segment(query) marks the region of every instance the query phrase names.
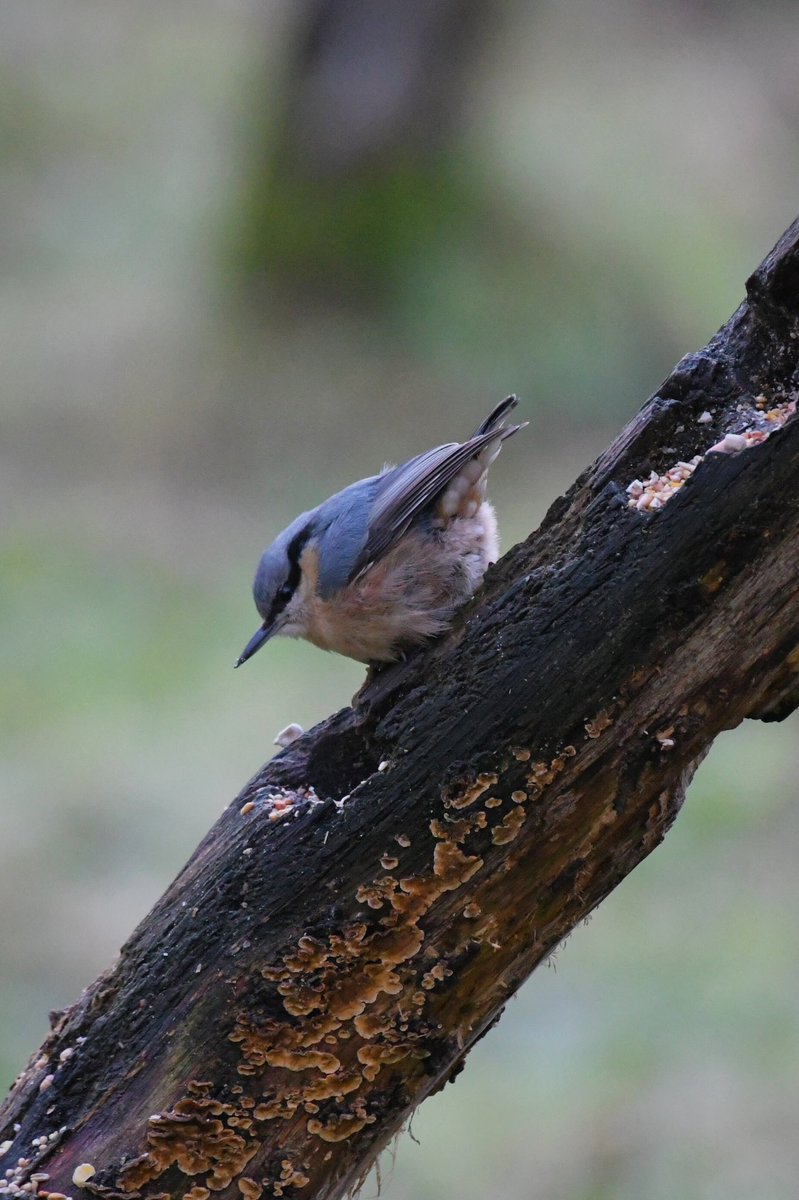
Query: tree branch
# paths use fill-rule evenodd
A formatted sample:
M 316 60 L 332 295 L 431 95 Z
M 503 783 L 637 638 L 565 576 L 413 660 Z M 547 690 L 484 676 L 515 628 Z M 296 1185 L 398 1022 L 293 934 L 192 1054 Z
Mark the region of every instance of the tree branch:
M 41 1194 L 74 1193 L 73 1172 L 82 1162 L 94 1167 L 85 1190 L 103 1197 L 339 1197 L 354 1186 L 419 1102 L 446 1082 L 533 968 L 660 842 L 681 806 L 685 788 L 716 734 L 748 717 L 779 720 L 799 703 L 799 423 L 794 419 L 799 328 L 799 221 L 748 281 L 748 299 L 704 350 L 685 358 L 613 444 L 551 508 L 541 528 L 502 560 L 446 637 L 411 661 L 385 671 L 345 710 L 322 724 L 266 766 L 212 828 L 182 873 L 123 948 L 118 962 L 56 1020 L 51 1035 L 17 1081 L 1 1113 L 6 1193 L 34 1180 Z

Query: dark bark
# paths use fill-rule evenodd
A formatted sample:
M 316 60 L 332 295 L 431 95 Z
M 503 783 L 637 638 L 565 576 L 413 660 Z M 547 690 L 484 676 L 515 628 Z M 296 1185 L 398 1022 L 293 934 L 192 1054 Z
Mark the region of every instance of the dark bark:
M 453 1076 L 465 1054 L 536 965 L 661 840 L 680 808 L 685 787 L 717 733 L 749 717 L 780 720 L 799 702 L 799 422 L 790 416 L 799 383 L 799 221 L 748 282 L 748 299 L 704 350 L 686 357 L 609 449 L 552 506 L 541 528 L 500 562 L 447 636 L 423 654 L 376 677 L 355 705 L 323 723 L 264 768 L 214 826 L 177 880 L 123 948 L 119 961 L 64 1014 L 5 1102 L 0 1138 L 14 1138 L 2 1161 L 18 1183 L 46 1171 L 40 1190 L 73 1193 L 72 1170 L 84 1161 L 97 1168 L 86 1189 L 100 1196 L 340 1196 L 353 1186 L 419 1102 Z M 660 511 L 640 512 L 628 502 L 628 483 L 704 454 L 695 471 Z M 726 434 L 755 430 L 770 436 L 738 453 L 707 453 Z

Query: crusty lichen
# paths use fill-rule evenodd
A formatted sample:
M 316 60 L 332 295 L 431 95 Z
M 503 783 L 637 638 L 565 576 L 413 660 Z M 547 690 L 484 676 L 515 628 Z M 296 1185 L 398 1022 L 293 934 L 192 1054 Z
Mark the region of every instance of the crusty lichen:
M 139 1189 L 175 1166 L 188 1176 L 204 1175 L 204 1186 L 211 1191 L 223 1190 L 241 1173 L 258 1149 L 258 1142 L 248 1139 L 228 1125 L 226 1118 L 240 1111 L 238 1105 L 222 1102 L 209 1096 L 197 1095 L 179 1100 L 172 1109 L 149 1117 L 147 1136 L 148 1151 L 123 1167 L 120 1174 L 120 1184 L 126 1191 Z
M 445 805 L 458 809 L 468 807 L 475 803 L 483 794 L 498 782 L 498 777 L 495 773 L 483 772 L 478 775 L 475 781 L 468 784 L 445 800 Z
M 485 851 L 514 841 L 535 802 L 566 765 L 566 753 L 546 761 L 533 761 L 532 751 L 520 746 L 513 751 L 511 763 L 452 783 L 441 793 L 439 813 L 429 823 L 432 844 L 427 870 L 402 871 L 403 856 L 385 851 L 379 857 L 380 873 L 356 887 L 352 900 L 362 909 L 327 933 L 305 933 L 276 960 L 243 981 L 228 1039 L 238 1050 L 237 1073 L 252 1096 L 237 1083 L 215 1098 L 210 1083 L 194 1083 L 181 1101 L 150 1119 L 146 1153 L 122 1168 L 119 1185 L 128 1190 L 141 1188 L 174 1167 L 192 1178 L 193 1200 L 235 1183 L 244 1200 L 255 1200 L 308 1186 L 329 1145 L 356 1137 L 376 1122 L 383 1093 L 372 1090 L 382 1073 L 400 1067 L 405 1088 L 424 1080 L 427 1062 L 442 1034 L 440 1023 L 426 1019 L 425 1011 L 443 995 L 460 955 L 483 944 L 496 949 L 503 940 L 495 914 L 482 918 L 482 905 L 471 898 L 455 910 L 459 924 L 450 925 L 445 947 L 427 945 L 426 918 L 438 904 L 467 885 L 483 870 Z M 287 1157 L 264 1173 L 248 1167 L 268 1138 L 269 1125 L 302 1121 L 280 1138 Z M 250 1003 L 264 986 L 279 999 L 282 1015 L 269 1003 Z M 392 840 L 405 852 L 412 840 L 400 831 Z M 454 1032 L 461 1041 L 469 1032 L 466 1017 Z M 295 1165 L 292 1144 L 306 1154 L 301 1165 Z
M 518 835 L 527 815 L 523 807 L 514 807 L 507 813 L 502 822 L 492 830 L 492 842 L 496 845 L 505 845 L 515 840 Z

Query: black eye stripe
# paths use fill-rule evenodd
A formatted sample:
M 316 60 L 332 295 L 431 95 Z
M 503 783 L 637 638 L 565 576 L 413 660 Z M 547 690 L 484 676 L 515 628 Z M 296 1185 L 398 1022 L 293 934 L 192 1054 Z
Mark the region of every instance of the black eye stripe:
M 286 606 L 299 585 L 301 576 L 300 556 L 310 536 L 310 529 L 303 529 L 292 540 L 287 548 L 287 556 L 289 563 L 289 572 L 287 580 L 278 590 L 271 606 L 269 620 L 273 622 Z

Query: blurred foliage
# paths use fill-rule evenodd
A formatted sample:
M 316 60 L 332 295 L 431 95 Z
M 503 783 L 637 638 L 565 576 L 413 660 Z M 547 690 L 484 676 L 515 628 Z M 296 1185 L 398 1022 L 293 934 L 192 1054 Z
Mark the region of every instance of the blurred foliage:
M 0 1069 L 8 1081 L 45 1034 L 47 1010 L 67 1004 L 104 966 L 180 867 L 217 813 L 270 753 L 273 734 L 292 719 L 308 726 L 350 699 L 362 669 L 299 643 L 277 641 L 242 672 L 230 668 L 258 621 L 248 589 L 259 551 L 298 510 L 383 463 L 467 433 L 501 393 L 518 391 L 531 426 L 504 454 L 492 486 L 506 545 L 525 535 L 684 352 L 701 345 L 742 298 L 744 279 L 796 214 L 799 8 L 773 0 L 761 5 L 604 0 L 592 5 L 508 2 L 483 12 L 480 37 L 457 44 L 457 102 L 433 153 L 403 153 L 298 193 L 264 164 L 264 148 L 275 144 L 306 7 L 249 0 L 143 0 L 132 6 L 97 0 L 8 0 L 0 49 L 0 335 L 5 383 L 0 401 L 0 621 L 0 909 Z M 393 1167 L 384 1161 L 382 1196 L 390 1200 L 503 1195 L 512 1200 L 665 1200 L 681 1194 L 706 1200 L 791 1200 L 796 1194 L 799 1036 L 793 1005 L 798 959 L 794 924 L 798 721 L 747 726 L 718 740 L 671 835 L 518 996 L 454 1085 L 422 1107 Z M 242 297 L 236 260 L 251 239 L 273 260 L 257 293 Z
M 307 0 L 298 7 L 291 45 L 282 65 L 280 93 L 269 121 L 263 121 L 262 108 L 254 105 L 249 170 L 244 182 L 241 210 L 231 218 L 236 267 L 249 288 L 260 283 L 284 293 L 371 304 L 391 311 L 398 280 L 409 262 L 422 258 L 441 240 L 464 241 L 473 198 L 461 172 L 463 156 L 453 152 L 478 41 L 488 14 L 478 0 L 351 0 Z
M 471 224 L 457 165 L 442 157 L 423 165 L 407 158 L 395 158 L 378 168 L 368 167 L 358 173 L 296 180 L 287 163 L 276 157 L 265 177 L 252 183 L 247 211 L 241 212 L 242 232 L 237 248 L 242 270 L 254 271 L 253 263 L 261 264 L 255 274 L 301 298 L 306 292 L 352 301 L 393 301 L 399 277 L 403 276 L 409 261 L 422 257 L 444 237 L 461 241 Z

